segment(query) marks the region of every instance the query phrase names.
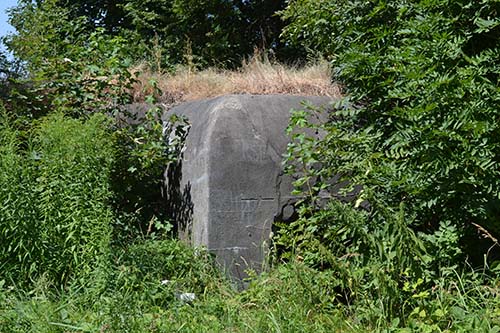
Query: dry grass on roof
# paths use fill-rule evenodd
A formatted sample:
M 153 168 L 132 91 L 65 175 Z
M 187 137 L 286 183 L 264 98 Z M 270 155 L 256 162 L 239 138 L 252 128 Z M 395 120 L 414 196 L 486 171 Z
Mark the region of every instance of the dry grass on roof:
M 280 94 L 340 97 L 340 87 L 331 81 L 332 74 L 328 62 L 320 61 L 301 67 L 286 66 L 278 63 L 274 63 L 256 56 L 235 71 L 211 69 L 196 71 L 185 68 L 180 68 L 174 73 L 156 73 L 149 70 L 147 64 L 139 64 L 135 69 L 137 81 L 134 86 L 134 101 L 139 102 L 144 100 L 145 96 L 150 95 L 155 91 L 150 81 L 155 81 L 159 90 L 163 93 L 159 98 L 160 102 L 168 104 L 207 98 L 230 94 Z

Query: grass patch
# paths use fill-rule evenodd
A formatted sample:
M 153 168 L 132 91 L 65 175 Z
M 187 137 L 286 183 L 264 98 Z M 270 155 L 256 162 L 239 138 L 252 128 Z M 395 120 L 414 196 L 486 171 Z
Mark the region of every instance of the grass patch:
M 146 96 L 155 95 L 160 102 L 167 104 L 213 97 L 230 94 L 277 94 L 330 96 L 334 98 L 340 96 L 340 87 L 331 81 L 332 76 L 330 64 L 322 59 L 303 66 L 289 66 L 271 61 L 267 58 L 257 54 L 246 62 L 238 69 L 233 71 L 211 68 L 199 71 L 189 66 L 179 67 L 173 73 L 153 72 L 146 63 L 139 64 L 131 71 L 136 73 L 137 82 L 133 85 L 133 94 L 135 102 L 143 102 Z
M 349 304 L 343 301 L 335 287 L 338 274 L 335 270 L 318 271 L 298 262 L 277 265 L 267 273 L 253 277 L 247 290 L 238 293 L 231 284 L 215 267 L 211 256 L 203 250 L 190 248 L 176 240 L 140 240 L 124 248 L 115 248 L 104 288 L 96 288 L 91 285 L 60 290 L 52 289 L 43 278 L 28 292 L 4 281 L 0 281 L 0 332 L 213 332 L 498 332 L 500 328 L 499 280 L 490 280 L 479 271 L 461 275 L 450 270 L 450 276 L 435 283 L 433 287 L 418 295 L 409 296 L 409 300 L 418 298 L 418 305 L 403 309 L 401 317 L 389 321 L 380 310 L 377 297 Z M 195 293 L 195 299 L 187 302 L 181 298 L 183 293 Z

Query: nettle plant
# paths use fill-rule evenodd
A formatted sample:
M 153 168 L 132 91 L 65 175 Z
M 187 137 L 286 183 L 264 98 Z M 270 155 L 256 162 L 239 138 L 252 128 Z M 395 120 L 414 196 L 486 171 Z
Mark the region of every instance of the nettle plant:
M 313 175 L 324 181 L 314 185 L 318 188 L 331 186 L 327 182 L 335 173 L 352 184 L 363 184 L 363 190 L 353 205 L 367 199 L 372 204 L 371 217 L 381 214 L 379 207 L 396 212 L 402 202 L 408 215 L 409 226 L 430 235 L 436 230 L 452 228 L 457 235 L 455 244 L 475 246 L 480 263 L 483 254 L 471 240 L 479 234 L 490 240 L 480 243 L 485 251 L 493 244 L 500 233 L 500 93 L 499 89 L 500 47 L 500 2 L 491 0 L 473 1 L 469 0 L 455 1 L 442 0 L 424 1 L 292 1 L 282 16 L 291 21 L 283 35 L 292 42 L 304 43 L 329 57 L 336 68 L 336 79 L 343 83 L 347 97 L 339 103 L 329 122 L 319 127 L 326 135 L 321 141 L 298 141 L 290 148 L 293 158 L 309 157 L 305 162 L 306 177 Z M 306 124 L 306 117 L 295 117 L 295 124 Z M 321 162 L 321 171 L 311 167 Z

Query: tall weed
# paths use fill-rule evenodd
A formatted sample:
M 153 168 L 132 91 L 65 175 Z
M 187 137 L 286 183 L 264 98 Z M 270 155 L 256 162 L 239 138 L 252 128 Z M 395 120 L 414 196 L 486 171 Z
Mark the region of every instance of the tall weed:
M 112 214 L 108 204 L 111 194 L 109 187 L 110 168 L 112 163 L 112 141 L 107 129 L 107 121 L 104 116 L 96 115 L 85 121 L 70 119 L 56 113 L 42 120 L 33 132 L 33 137 L 27 149 L 21 149 L 21 141 L 16 135 L 16 131 L 5 124 L 1 127 L 2 153 L 0 159 L 1 172 L 0 177 L 1 186 L 0 195 L 2 214 L 0 215 L 2 244 L 2 278 L 8 278 L 14 284 L 24 284 L 41 276 L 56 284 L 65 284 L 72 277 L 82 277 L 92 272 L 109 250 Z
M 113 143 L 110 135 L 106 129 L 107 119 L 101 115 L 91 116 L 87 122 L 66 118 L 60 114 L 55 114 L 42 121 L 34 141 L 34 152 L 40 156 L 35 163 L 37 173 L 36 186 L 37 204 L 40 211 L 41 238 L 44 245 L 43 262 L 43 270 L 59 282 L 66 282 L 70 276 L 78 276 L 90 273 L 109 251 L 111 224 L 113 217 L 109 204 L 111 193 L 109 186 L 113 152 Z
M 34 167 L 30 157 L 22 150 L 19 134 L 16 129 L 10 126 L 5 112 L 1 112 L 0 117 L 0 245 L 0 270 L 2 277 L 9 277 L 16 283 L 21 283 L 40 270 L 40 261 L 42 249 L 42 244 L 40 235 L 41 230 L 35 222 L 39 215 L 36 203 Z

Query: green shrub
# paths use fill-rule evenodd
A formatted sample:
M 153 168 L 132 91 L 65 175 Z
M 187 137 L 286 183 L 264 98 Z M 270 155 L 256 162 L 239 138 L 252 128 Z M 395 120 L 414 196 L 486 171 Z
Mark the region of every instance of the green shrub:
M 40 214 L 40 222 L 42 226 L 42 241 L 46 246 L 43 256 L 44 270 L 61 281 L 66 281 L 70 276 L 77 277 L 91 272 L 108 253 L 113 215 L 109 205 L 111 197 L 110 184 L 110 176 L 113 152 L 113 143 L 106 127 L 110 124 L 103 115 L 95 115 L 85 122 L 65 118 L 61 115 L 53 115 L 42 122 L 34 142 L 35 152 L 39 154 L 40 160 L 36 161 L 37 173 L 36 193 Z
M 304 197 L 298 222 L 281 226 L 277 246 L 286 260 L 298 256 L 314 267 L 331 270 L 340 276 L 337 286 L 361 322 L 389 326 L 388 320 L 397 319 L 396 328 L 417 320 L 420 311 L 425 323 L 432 322 L 438 326 L 419 326 L 423 331 L 446 329 L 446 321 L 428 321 L 430 308 L 434 307 L 435 290 L 448 290 L 456 274 L 477 286 L 485 276 L 469 275 L 466 260 L 476 266 L 484 265 L 484 254 L 492 261 L 500 232 L 500 141 L 499 102 L 500 26 L 498 1 L 451 1 L 443 0 L 421 1 L 291 1 L 281 16 L 292 21 L 283 34 L 292 43 L 302 43 L 331 60 L 335 68 L 335 78 L 343 84 L 346 97 L 334 105 L 328 121 L 322 125 L 311 121 L 315 112 L 325 112 L 307 106 L 292 117 L 290 132 L 296 127 L 312 129 L 324 135 L 321 141 L 295 130 L 289 150 L 289 171 L 296 176 L 296 193 Z M 337 197 L 354 189 L 354 185 L 362 185 L 362 189 L 349 203 L 323 202 L 326 194 Z M 479 329 L 470 322 L 470 329 Z
M 208 292 L 213 292 L 215 279 L 222 278 L 221 272 L 216 269 L 212 258 L 205 250 L 193 248 L 176 240 L 162 240 L 147 239 L 138 240 L 124 248 L 117 249 L 114 261 L 116 277 L 110 290 L 124 294 L 132 291 L 136 297 L 144 298 L 148 297 L 147 290 L 156 290 L 150 286 L 160 287 L 163 280 L 167 289 L 195 293 L 199 295 Z M 162 304 L 172 302 L 171 298 L 157 299 Z
M 457 240 L 476 248 L 468 252 L 479 265 L 484 261 L 473 236 L 479 232 L 490 240 L 481 242 L 484 251 L 490 247 L 500 233 L 500 171 L 498 167 L 500 152 L 499 98 L 500 26 L 498 1 L 448 1 L 444 0 L 422 1 L 306 1 L 292 1 L 283 16 L 292 21 L 285 33 L 292 43 L 305 41 L 330 57 L 337 69 L 337 78 L 343 83 L 347 97 L 337 105 L 336 115 L 320 129 L 326 134 L 323 140 L 305 145 L 298 141 L 296 155 L 310 157 L 305 163 L 307 169 L 319 161 L 323 169 L 310 172 L 321 179 L 315 188 L 326 187 L 335 173 L 354 184 L 363 184 L 364 188 L 358 198 L 372 203 L 371 217 L 380 215 L 379 207 L 395 211 L 403 202 L 413 229 L 431 233 L 449 224 L 460 234 Z

